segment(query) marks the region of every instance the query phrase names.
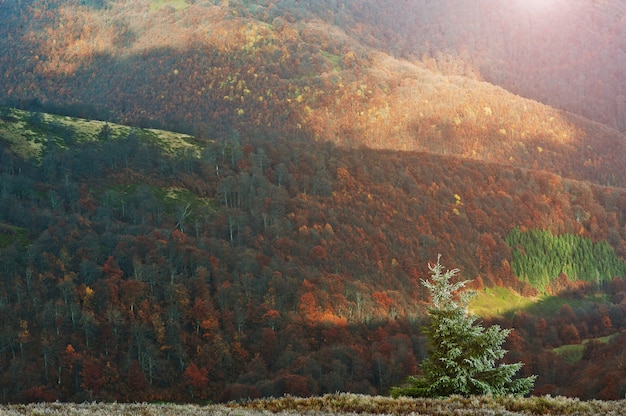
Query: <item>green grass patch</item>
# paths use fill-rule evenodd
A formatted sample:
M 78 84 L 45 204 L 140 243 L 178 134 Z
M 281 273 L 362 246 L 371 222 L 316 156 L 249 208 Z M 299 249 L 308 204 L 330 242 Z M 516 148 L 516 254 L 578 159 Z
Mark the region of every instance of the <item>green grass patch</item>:
M 168 6 L 173 8 L 176 10 L 183 10 L 190 6 L 185 0 L 152 0 L 150 6 L 151 11 L 156 11 L 164 7 Z
M 341 56 L 334 54 L 332 54 L 326 51 L 321 51 L 322 56 L 331 62 L 333 70 L 335 71 L 339 71 L 342 69 L 341 62 Z
M 526 298 L 506 288 L 500 287 L 494 287 L 492 288 L 487 288 L 482 291 L 477 292 L 476 296 L 470 302 L 469 308 L 472 313 L 478 316 L 486 317 L 503 316 L 521 309 L 526 309 L 533 305 L 538 300 L 531 298 Z
M 2 108 L 2 116 L 0 119 L 0 138 L 8 142 L 10 147 L 13 151 L 24 159 L 39 158 L 45 146 L 46 137 L 32 127 L 28 119 L 28 113 L 24 111 L 6 108 Z
M 28 233 L 26 229 L 8 224 L 0 223 L 0 248 L 5 248 L 13 244 L 20 247 L 24 247 L 31 242 L 28 236 Z
M 107 123 L 103 121 L 88 120 L 37 112 L 32 112 L 14 109 L 3 108 L 2 113 L 6 115 L 0 119 L 0 137 L 7 141 L 14 152 L 26 159 L 40 159 L 47 147 L 54 146 L 65 148 L 75 143 L 100 140 L 99 135 L 105 125 L 110 129 L 109 138 L 113 139 L 128 136 L 132 128 L 124 126 Z
M 579 299 L 574 299 L 555 296 L 541 295 L 537 297 L 530 298 L 524 297 L 507 288 L 499 287 L 493 287 L 477 292 L 476 296 L 470 301 L 469 309 L 472 314 L 483 317 L 488 317 L 507 316 L 519 310 L 523 310 L 533 316 L 539 317 L 555 315 L 563 306 L 567 304 L 575 310 L 589 308 L 596 304 L 607 304 L 611 302 L 607 294 L 595 293 Z
M 579 344 L 570 344 L 561 346 L 553 349 L 554 354 L 555 353 L 565 360 L 571 363 L 576 362 L 582 359 L 584 348 L 584 344 L 583 343 Z
M 560 356 L 565 360 L 572 363 L 582 360 L 584 349 L 587 343 L 593 341 L 605 344 L 608 344 L 613 337 L 615 337 L 615 334 L 606 336 L 592 339 L 587 339 L 583 341 L 579 344 L 570 344 L 561 346 L 553 349 L 553 352 Z
M 62 148 L 68 148 L 77 143 L 92 142 L 123 139 L 133 134 L 145 140 L 156 143 L 161 149 L 171 154 L 189 151 L 193 154 L 199 155 L 200 149 L 206 145 L 206 141 L 200 141 L 191 135 L 156 129 L 142 129 L 99 120 L 90 120 L 37 112 L 32 112 L 8 108 L 0 108 L 0 138 L 6 141 L 14 152 L 25 159 L 35 159 L 40 160 L 45 150 L 51 146 L 56 146 Z
M 592 294 L 580 299 L 574 299 L 555 296 L 540 296 L 537 301 L 529 305 L 525 310 L 525 311 L 534 316 L 538 317 L 555 315 L 563 306 L 567 304 L 575 310 L 580 309 L 589 308 L 596 304 L 605 304 L 610 303 L 608 296 L 609 295 L 597 293 L 599 294 Z
M 188 135 L 169 131 L 154 129 L 141 129 L 143 136 L 152 140 L 158 144 L 160 148 L 170 153 L 175 153 L 182 150 L 188 149 L 194 152 L 200 152 L 196 145 L 195 137 Z

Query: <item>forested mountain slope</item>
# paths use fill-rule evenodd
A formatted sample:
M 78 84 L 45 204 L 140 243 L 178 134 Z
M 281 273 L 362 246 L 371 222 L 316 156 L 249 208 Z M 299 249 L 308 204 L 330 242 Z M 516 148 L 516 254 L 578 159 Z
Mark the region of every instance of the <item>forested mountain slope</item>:
M 358 2 L 338 2 L 332 1 L 318 3 L 336 4 L 335 21 L 353 36 L 357 37 L 367 44 L 387 50 L 395 56 L 416 57 L 445 72 L 480 77 L 513 92 L 555 107 L 565 109 L 619 129 L 626 131 L 626 4 L 619 0 L 575 0 L 513 1 L 482 0 L 471 2 L 456 0 L 430 1 L 426 0 Z
M 567 300 L 502 316 L 504 326 L 514 325 L 510 359 L 526 361 L 526 370 L 540 374 L 537 391 L 597 397 L 604 383 L 555 387 L 555 376 L 586 369 L 583 360 L 571 366 L 549 352 L 554 347 L 613 334 L 625 324 L 623 269 L 605 272 L 601 265 L 613 261 L 624 267 L 626 191 L 558 177 L 550 173 L 423 153 L 341 148 L 329 143 L 254 137 L 216 141 L 37 113 L 3 109 L 1 119 L 0 216 L 2 339 L 0 345 L 3 400 L 166 400 L 221 399 L 286 393 L 304 395 L 343 390 L 379 394 L 415 370 L 425 348 L 419 329 L 426 297 L 418 280 L 427 275 L 426 264 L 440 253 L 478 287 L 507 287 L 527 295 L 538 294 L 531 281 L 521 281 L 513 275 L 513 248 L 504 240 L 514 228 L 550 230 L 554 235 L 578 235 L 591 246 L 611 242 L 592 276 L 578 276 L 576 283 L 557 275 L 544 291 L 572 296 Z M 603 393 L 605 397 L 618 397 L 623 382 L 616 381 L 616 390 Z M 588 264 L 592 257 L 570 257 L 570 262 Z M 587 297 L 600 289 L 603 297 Z
M 519 96 L 485 80 L 513 71 L 515 59 L 490 75 L 482 67 L 489 53 L 464 55 L 440 44 L 449 35 L 434 36 L 433 22 L 443 19 L 439 5 L 455 2 L 393 2 L 394 8 L 386 2 L 286 1 L 0 0 L 0 118 L 0 397 L 2 401 L 74 400 L 219 400 L 288 394 L 304 396 L 339 391 L 380 394 L 417 370 L 425 350 L 420 328 L 428 300 L 419 280 L 427 276 L 427 263 L 442 253 L 445 266 L 461 268 L 461 276 L 483 292 L 474 306 L 491 322 L 514 328 L 507 345 L 511 361 L 525 361 L 524 371 L 539 375 L 535 392 L 607 399 L 624 397 L 626 385 L 618 369 L 624 357 L 626 306 L 626 140 L 618 130 Z M 415 15 L 404 11 L 419 7 L 424 21 L 410 36 L 405 33 Z M 605 1 L 592 7 L 612 7 L 618 19 L 622 4 Z M 619 99 L 620 74 L 612 72 L 615 90 Z M 425 53 L 421 48 L 431 42 L 439 53 Z M 507 9 L 489 8 L 488 20 Z M 589 99 L 589 107 L 598 107 L 600 96 Z M 418 42 L 420 32 L 432 40 Z
M 479 79 L 469 63 L 446 49 L 433 46 L 439 52 L 439 61 L 453 59 L 449 66 L 429 60 L 404 59 L 391 45 L 406 44 L 406 49 L 418 51 L 426 44 L 442 44 L 431 25 L 444 20 L 442 6 L 411 1 L 395 7 L 378 2 L 182 2 L 112 1 L 90 2 L 23 0 L 3 5 L 0 70 L 0 89 L 5 102 L 33 109 L 45 108 L 60 112 L 188 132 L 206 138 L 259 132 L 290 138 L 309 137 L 354 147 L 361 145 L 379 149 L 416 150 L 455 155 L 528 168 L 546 169 L 567 177 L 590 180 L 600 184 L 624 186 L 624 136 L 617 131 L 525 99 Z M 623 84 L 618 72 L 616 79 L 603 79 L 618 99 Z M 505 74 L 504 64 L 519 67 L 517 59 L 500 64 L 502 56 L 489 61 Z M 586 108 L 606 108 L 595 100 L 575 96 Z M 493 19 L 505 11 L 489 8 L 483 19 Z M 405 21 L 420 14 L 425 22 L 411 25 Z M 465 13 L 468 6 L 450 7 L 453 13 Z M 454 39 L 466 38 L 462 25 Z M 587 79 L 595 79 L 594 73 L 580 72 Z M 553 98 L 558 95 L 538 86 Z M 626 108 L 615 103 L 610 109 Z

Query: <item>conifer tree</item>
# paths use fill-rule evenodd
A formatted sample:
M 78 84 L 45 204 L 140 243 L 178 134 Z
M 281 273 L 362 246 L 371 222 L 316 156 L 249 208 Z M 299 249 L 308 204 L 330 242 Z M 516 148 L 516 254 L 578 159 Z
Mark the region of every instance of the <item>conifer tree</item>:
M 429 265 L 432 276 L 430 281 L 422 280 L 422 284 L 430 290 L 433 305 L 429 307 L 430 323 L 424 330 L 429 342 L 428 356 L 422 363 L 423 375 L 409 377 L 404 386 L 391 388 L 391 396 L 438 397 L 456 394 L 465 396 L 490 394 L 495 395 L 524 395 L 531 391 L 536 377 L 514 378 L 515 373 L 521 368 L 522 363 L 508 364 L 497 363 L 507 352 L 501 347 L 510 331 L 494 325 L 486 329 L 476 322 L 476 317 L 468 314 L 468 301 L 475 292 L 468 290 L 462 290 L 469 281 L 450 282 L 460 270 L 456 269 L 444 271 L 439 254 L 436 265 Z

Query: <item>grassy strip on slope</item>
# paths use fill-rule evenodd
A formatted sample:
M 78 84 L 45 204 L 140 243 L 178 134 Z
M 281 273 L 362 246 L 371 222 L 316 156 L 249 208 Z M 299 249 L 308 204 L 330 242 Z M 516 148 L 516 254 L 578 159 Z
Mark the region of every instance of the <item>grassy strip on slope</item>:
M 526 309 L 535 303 L 537 299 L 523 297 L 506 288 L 500 287 L 493 287 L 477 292 L 476 296 L 470 301 L 470 309 L 473 314 L 484 317 L 504 316 L 508 313 L 522 309 Z
M 152 0 L 150 6 L 151 11 L 156 11 L 164 7 L 168 6 L 173 8 L 176 10 L 183 10 L 189 7 L 189 3 L 184 0 Z
M 13 243 L 16 243 L 17 245 L 24 246 L 29 243 L 28 233 L 26 229 L 12 225 L 3 223 L 0 223 L 0 248 L 7 247 Z
M 610 302 L 607 295 L 600 293 L 592 293 L 580 299 L 555 296 L 542 295 L 532 298 L 524 297 L 507 288 L 499 287 L 492 287 L 477 292 L 476 296 L 470 301 L 470 312 L 478 316 L 487 317 L 507 316 L 518 311 L 522 310 L 535 317 L 554 316 L 566 303 L 575 310 L 580 308 L 584 309 L 596 304 L 606 304 Z
M 565 360 L 569 362 L 576 362 L 582 359 L 584 349 L 587 343 L 592 342 L 597 342 L 605 344 L 609 343 L 612 338 L 616 336 L 615 334 L 597 338 L 591 339 L 587 339 L 578 344 L 573 344 L 563 345 L 559 347 L 553 349 L 554 352 Z
M 13 151 L 25 159 L 33 158 L 37 160 L 41 157 L 47 146 L 54 145 L 65 147 L 71 143 L 75 143 L 125 138 L 133 134 L 156 143 L 161 148 L 170 153 L 175 153 L 182 150 L 189 149 L 196 153 L 199 144 L 193 136 L 169 131 L 154 129 L 142 129 L 96 120 L 89 120 L 45 113 L 24 111 L 10 108 L 0 108 L 0 138 L 9 142 Z

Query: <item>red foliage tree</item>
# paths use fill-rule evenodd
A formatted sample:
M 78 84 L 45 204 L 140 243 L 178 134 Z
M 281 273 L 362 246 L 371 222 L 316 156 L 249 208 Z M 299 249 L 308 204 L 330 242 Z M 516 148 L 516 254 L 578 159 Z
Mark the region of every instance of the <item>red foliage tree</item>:
M 311 396 L 311 394 L 308 385 L 308 381 L 307 377 L 295 374 L 289 374 L 282 377 L 282 381 L 284 388 L 284 393 L 287 394 L 300 397 L 307 397 Z
M 309 252 L 309 259 L 311 259 L 315 264 L 319 264 L 323 261 L 327 259 L 327 253 L 325 248 L 319 245 L 315 245 Z
M 389 309 L 393 304 L 393 300 L 384 292 L 378 291 L 371 294 L 376 303 L 381 306 L 384 310 L 389 310 Z
M 105 382 L 102 374 L 101 365 L 99 362 L 92 358 L 88 358 L 83 360 L 81 372 L 81 379 L 82 377 L 81 387 L 88 391 L 91 396 L 97 395 Z
M 279 340 L 274 330 L 270 328 L 264 328 L 262 333 L 261 342 L 261 356 L 267 365 L 270 369 L 274 364 L 280 352 L 280 347 Z
M 569 324 L 562 327 L 559 331 L 559 338 L 563 344 L 577 344 L 581 342 L 578 330 L 575 325 Z
M 199 369 L 195 363 L 191 362 L 185 370 L 183 374 L 183 378 L 185 383 L 189 388 L 190 393 L 192 398 L 197 396 L 200 393 L 205 390 L 208 384 L 208 370 L 203 367 Z
M 140 365 L 139 361 L 133 360 L 130 364 L 128 371 L 128 377 L 127 381 L 129 389 L 133 392 L 140 392 L 144 390 L 145 386 L 145 378 Z

